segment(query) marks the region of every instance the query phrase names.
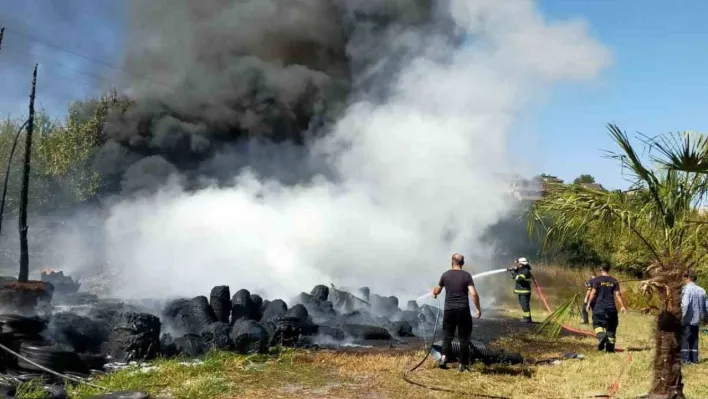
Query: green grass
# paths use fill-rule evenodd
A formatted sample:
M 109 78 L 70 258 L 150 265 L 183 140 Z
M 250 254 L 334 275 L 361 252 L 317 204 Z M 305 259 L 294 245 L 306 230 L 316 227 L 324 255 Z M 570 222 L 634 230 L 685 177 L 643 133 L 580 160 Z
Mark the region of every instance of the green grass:
M 198 399 L 229 397 L 236 394 L 240 397 L 258 397 L 265 386 L 274 391 L 318 388 L 328 385 L 330 373 L 316 364 L 296 360 L 303 354 L 290 350 L 267 356 L 247 356 L 224 352 L 212 352 L 202 358 L 202 363 L 192 363 L 182 359 L 158 360 L 145 369 L 133 367 L 109 374 L 96 380 L 95 383 L 111 391 L 138 390 L 147 391 L 153 395 L 173 398 Z M 72 398 L 84 398 L 104 392 L 86 385 L 79 385 L 70 387 L 69 392 Z

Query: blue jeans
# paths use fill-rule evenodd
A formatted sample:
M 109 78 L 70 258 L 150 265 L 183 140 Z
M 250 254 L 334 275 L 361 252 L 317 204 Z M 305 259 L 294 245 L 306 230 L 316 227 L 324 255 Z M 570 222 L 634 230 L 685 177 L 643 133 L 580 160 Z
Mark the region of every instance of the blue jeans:
M 682 360 L 685 363 L 698 363 L 699 325 L 684 325 L 682 333 L 682 344 L 681 348 Z

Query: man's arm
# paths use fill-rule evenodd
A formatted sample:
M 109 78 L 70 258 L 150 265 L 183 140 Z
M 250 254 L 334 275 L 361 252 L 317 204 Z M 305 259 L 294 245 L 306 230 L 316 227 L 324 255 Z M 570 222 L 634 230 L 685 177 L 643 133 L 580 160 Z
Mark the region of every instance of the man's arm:
M 437 296 L 441 293 L 442 289 L 444 286 L 444 274 L 440 279 L 437 286 L 433 288 L 432 294 L 433 298 L 437 298 Z
M 590 296 L 592 291 L 592 287 L 591 286 L 587 286 L 586 289 L 586 291 L 584 299 L 584 303 L 586 303 L 586 304 L 590 302 Z
M 469 294 L 472 298 L 474 304 L 477 310 L 476 318 L 480 318 L 481 316 L 481 308 L 478 294 L 475 287 L 471 284 L 468 288 Z
M 509 271 L 512 277 L 513 278 L 515 279 L 518 273 L 518 267 L 516 267 L 512 266 L 512 267 L 507 268 L 507 271 Z
M 620 305 L 622 314 L 626 314 L 627 313 L 627 309 L 626 309 L 622 295 L 619 289 L 618 288 L 615 292 L 615 296 Z
M 682 310 L 682 319 L 685 318 L 689 307 L 690 301 L 690 296 L 689 291 L 684 288 L 682 294 L 681 306 Z
M 594 299 L 595 299 L 597 292 L 596 288 L 593 287 L 590 292 L 590 295 L 588 300 L 587 302 L 586 309 L 589 313 L 591 310 L 591 304 Z

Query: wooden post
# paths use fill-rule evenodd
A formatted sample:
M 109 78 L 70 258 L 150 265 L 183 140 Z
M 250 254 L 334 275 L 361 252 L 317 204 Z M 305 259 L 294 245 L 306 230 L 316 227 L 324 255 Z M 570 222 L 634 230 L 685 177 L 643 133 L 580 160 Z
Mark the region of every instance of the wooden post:
M 28 232 L 27 219 L 28 192 L 30 171 L 31 151 L 34 122 L 34 116 L 35 112 L 34 105 L 36 89 L 37 71 L 38 65 L 35 64 L 34 69 L 29 108 L 29 116 L 27 128 L 23 174 L 21 191 L 19 219 L 20 253 L 20 269 L 18 279 L 20 283 L 28 281 L 29 273 L 29 264 L 27 235 Z

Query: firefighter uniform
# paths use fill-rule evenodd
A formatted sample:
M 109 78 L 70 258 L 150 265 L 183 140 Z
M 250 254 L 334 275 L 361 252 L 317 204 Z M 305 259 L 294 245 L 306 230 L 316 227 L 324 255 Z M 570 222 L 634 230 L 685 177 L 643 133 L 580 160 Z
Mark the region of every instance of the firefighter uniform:
M 598 340 L 598 350 L 604 350 L 608 352 L 614 352 L 616 337 L 616 333 L 618 326 L 618 314 L 615 302 L 615 293 L 619 291 L 619 283 L 614 277 L 607 275 L 602 275 L 592 279 L 592 286 L 596 293 L 594 304 L 592 304 L 592 319 L 594 331 Z
M 518 299 L 523 313 L 523 321 L 529 323 L 533 322 L 532 321 L 530 309 L 531 289 L 531 283 L 533 278 L 530 266 L 527 261 L 521 259 L 519 267 L 510 270 L 511 274 L 515 281 L 515 286 L 514 293 L 518 295 Z

